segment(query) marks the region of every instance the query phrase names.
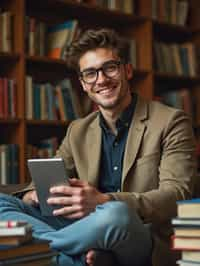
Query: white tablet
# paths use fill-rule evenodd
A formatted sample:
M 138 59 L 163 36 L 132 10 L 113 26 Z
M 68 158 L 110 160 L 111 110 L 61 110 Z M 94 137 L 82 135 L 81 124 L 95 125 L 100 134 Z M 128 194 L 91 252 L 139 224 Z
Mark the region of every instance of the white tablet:
M 47 203 L 47 199 L 52 196 L 51 195 L 49 191 L 50 187 L 61 184 L 66 183 L 64 184 L 68 183 L 68 179 L 69 177 L 62 158 L 52 158 L 48 159 L 28 159 L 28 166 L 30 174 L 35 185 L 36 191 L 37 191 L 38 199 L 40 204 L 41 212 L 44 216 L 50 216 L 52 215 L 52 211 L 55 209 L 61 208 L 63 206 L 55 205 L 50 205 Z

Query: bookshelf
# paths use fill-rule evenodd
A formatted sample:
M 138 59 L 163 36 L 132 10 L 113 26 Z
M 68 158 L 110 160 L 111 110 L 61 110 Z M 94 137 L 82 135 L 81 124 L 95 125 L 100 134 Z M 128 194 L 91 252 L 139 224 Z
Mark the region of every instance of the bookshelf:
M 136 44 L 137 61 L 134 70 L 133 84 L 135 89 L 146 98 L 150 99 L 155 98 L 160 98 L 163 92 L 167 91 L 171 88 L 178 90 L 186 87 L 192 94 L 193 90 L 197 93 L 200 88 L 200 72 L 198 68 L 193 76 L 182 74 L 172 71 L 162 71 L 156 66 L 155 43 L 163 43 L 167 45 L 176 44 L 180 47 L 183 43 L 190 42 L 196 47 L 200 47 L 200 22 L 199 18 L 200 4 L 199 0 L 174 0 L 170 1 L 164 0 L 142 0 L 122 1 L 130 4 L 133 11 L 129 9 L 125 11 L 120 8 L 116 8 L 99 5 L 100 1 L 96 0 L 75 1 L 69 0 L 45 0 L 41 1 L 37 0 L 33 1 L 29 0 L 1 0 L 0 5 L 0 13 L 9 11 L 11 15 L 11 50 L 2 52 L 0 44 L 0 77 L 4 77 L 15 80 L 16 84 L 16 116 L 12 117 L 4 116 L 0 118 L 0 128 L 1 136 L 0 145 L 5 144 L 17 144 L 19 153 L 19 176 L 18 183 L 24 183 L 28 181 L 26 162 L 28 154 L 27 147 L 35 144 L 49 138 L 58 137 L 58 144 L 64 136 L 70 120 L 65 121 L 57 119 L 27 119 L 26 112 L 26 96 L 27 92 L 26 81 L 27 76 L 33 77 L 36 82 L 56 82 L 66 78 L 71 78 L 83 105 L 87 103 L 87 98 L 82 91 L 79 84 L 71 70 L 67 69 L 65 61 L 61 59 L 50 58 L 45 55 L 30 55 L 27 51 L 26 21 L 27 17 L 34 18 L 36 21 L 48 24 L 53 22 L 58 24 L 70 20 L 77 20 L 83 29 L 90 27 L 110 27 L 115 29 L 122 35 L 127 38 L 135 40 Z M 182 15 L 175 15 L 174 10 L 176 2 L 184 2 L 189 6 L 184 9 Z M 200 124 L 195 122 L 200 120 L 200 108 L 197 108 L 199 113 L 199 117 L 194 119 L 194 124 L 198 139 Z M 173 3 L 171 11 L 166 12 L 168 2 Z M 185 16 L 184 22 L 180 21 L 180 17 Z M 191 101 L 198 99 L 195 95 Z M 0 19 L 0 28 L 2 23 Z M 194 105 L 198 105 L 197 101 Z

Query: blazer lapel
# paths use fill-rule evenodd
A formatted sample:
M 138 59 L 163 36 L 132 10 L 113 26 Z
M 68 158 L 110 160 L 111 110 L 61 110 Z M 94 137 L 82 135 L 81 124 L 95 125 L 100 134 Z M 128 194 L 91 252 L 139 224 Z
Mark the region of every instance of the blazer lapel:
M 89 133 L 88 131 L 87 146 L 89 151 L 88 156 L 88 166 L 89 164 L 88 171 L 88 181 L 90 184 L 95 186 L 98 185 L 98 175 L 100 162 L 101 154 L 101 149 L 102 135 L 101 130 L 99 124 L 99 116 L 97 116 L 97 117 L 91 126 Z
M 135 111 L 132 122 L 130 128 L 127 140 L 125 151 L 123 164 L 122 179 L 122 184 L 123 184 L 129 170 L 134 163 L 136 159 L 137 154 L 139 150 L 140 146 L 145 130 L 146 126 L 144 122 L 145 119 L 147 119 L 147 103 L 145 102 L 138 96 L 138 98 Z

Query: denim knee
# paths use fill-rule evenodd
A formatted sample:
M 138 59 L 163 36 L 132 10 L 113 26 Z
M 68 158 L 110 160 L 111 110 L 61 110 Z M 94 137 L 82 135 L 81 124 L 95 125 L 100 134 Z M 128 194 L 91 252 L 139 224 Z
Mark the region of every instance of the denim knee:
M 117 226 L 118 228 L 120 227 L 126 229 L 130 222 L 130 212 L 128 207 L 126 203 L 121 201 L 115 201 L 107 203 L 107 207 L 105 210 L 106 213 L 113 225 Z
M 3 203 L 10 202 L 10 201 L 12 197 L 12 196 L 2 193 L 0 193 L 0 204 Z
M 3 207 L 18 207 L 19 205 L 18 199 L 11 195 L 3 194 L 5 193 L 0 193 L 0 211 L 1 211 Z
M 126 239 L 128 235 L 130 224 L 131 222 L 129 209 L 126 203 L 118 201 L 112 201 L 98 206 L 96 210 L 96 220 L 95 224 L 96 228 L 96 232 L 106 233 L 105 234 L 104 244 L 105 246 L 108 242 L 110 247 L 111 247 L 113 241 L 113 245 L 118 240 L 120 241 Z

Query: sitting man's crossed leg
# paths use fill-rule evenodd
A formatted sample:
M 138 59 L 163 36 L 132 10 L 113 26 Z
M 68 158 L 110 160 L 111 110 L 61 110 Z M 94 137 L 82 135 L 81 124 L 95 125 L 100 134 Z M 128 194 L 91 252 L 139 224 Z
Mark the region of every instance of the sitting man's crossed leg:
M 93 263 L 94 252 L 91 250 L 99 250 L 112 252 L 118 264 L 126 266 L 131 265 L 139 266 L 142 265 L 148 260 L 151 255 L 152 243 L 149 229 L 144 226 L 136 213 L 130 211 L 125 203 L 118 201 L 111 201 L 96 207 L 95 211 L 83 218 L 78 220 L 70 220 L 63 217 L 46 217 L 42 216 L 39 208 L 30 205 L 15 197 L 7 195 L 0 194 L 0 214 L 1 220 L 23 220 L 29 222 L 33 227 L 33 236 L 40 239 L 46 239 L 50 241 L 50 248 L 59 252 L 57 259 L 58 265 L 66 265 L 71 266 L 86 265 L 86 259 L 91 266 Z

